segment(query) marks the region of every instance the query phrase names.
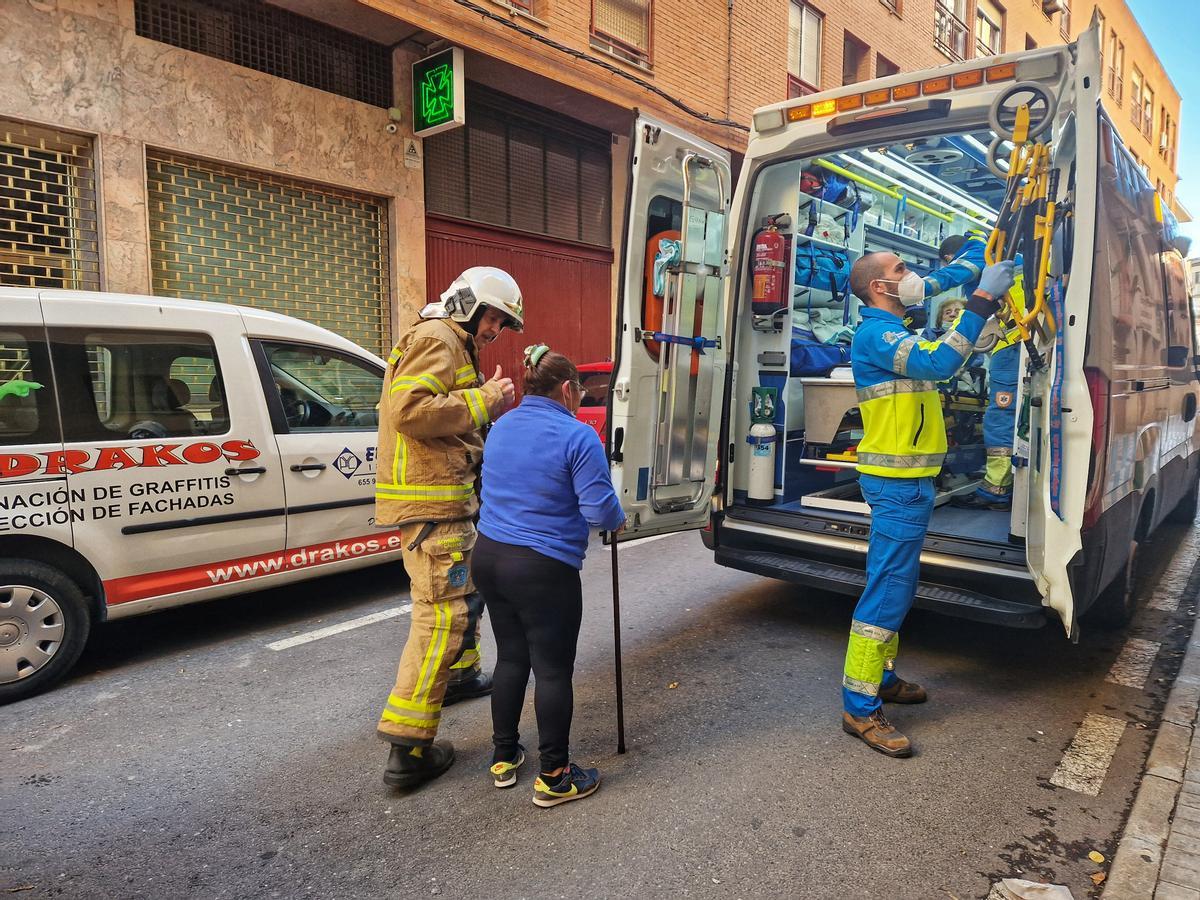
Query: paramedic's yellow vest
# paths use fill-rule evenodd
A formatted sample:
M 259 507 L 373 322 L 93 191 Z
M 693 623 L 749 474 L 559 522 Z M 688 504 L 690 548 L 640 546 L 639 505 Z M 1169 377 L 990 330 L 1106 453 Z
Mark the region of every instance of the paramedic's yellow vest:
M 884 477 L 909 478 L 935 476 L 940 472 L 947 449 L 947 441 L 940 397 L 936 383 L 898 377 L 892 380 L 858 389 L 859 406 L 864 428 L 864 436 L 857 448 L 857 471 Z M 913 335 L 911 346 L 916 346 L 917 338 Z M 902 344 L 897 353 L 904 351 Z
M 1016 310 L 1023 316 L 1026 312 L 1025 296 L 1023 288 L 1023 273 L 1018 272 L 1013 286 L 1009 292 Z M 993 354 L 1000 350 L 1014 345 L 1020 342 L 1020 330 L 1015 327 L 1003 334 L 991 351 Z

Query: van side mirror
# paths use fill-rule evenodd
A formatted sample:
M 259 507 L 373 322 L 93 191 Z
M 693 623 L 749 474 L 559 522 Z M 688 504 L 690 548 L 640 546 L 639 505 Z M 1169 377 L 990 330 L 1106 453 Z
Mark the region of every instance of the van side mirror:
M 1190 348 L 1182 345 L 1172 345 L 1167 347 L 1167 363 L 1168 367 L 1176 368 L 1184 366 L 1188 364 L 1190 356 Z

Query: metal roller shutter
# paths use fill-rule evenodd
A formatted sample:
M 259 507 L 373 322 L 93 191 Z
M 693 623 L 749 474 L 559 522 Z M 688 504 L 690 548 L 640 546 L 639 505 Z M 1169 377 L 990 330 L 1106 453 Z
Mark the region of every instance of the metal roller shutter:
M 337 332 L 377 354 L 387 347 L 388 255 L 386 202 L 379 198 L 154 150 L 147 151 L 153 293 L 229 302 L 286 313 Z
M 66 132 L 0 119 L 0 285 L 78 289 L 98 289 L 100 285 L 95 178 L 92 138 Z

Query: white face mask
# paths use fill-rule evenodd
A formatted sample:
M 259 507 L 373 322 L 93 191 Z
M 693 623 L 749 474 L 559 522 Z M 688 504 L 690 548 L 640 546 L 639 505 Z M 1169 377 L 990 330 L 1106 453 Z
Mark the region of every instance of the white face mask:
M 875 279 L 880 282 L 898 285 L 896 296 L 900 303 L 907 306 L 922 302 L 925 295 L 925 286 L 924 281 L 916 272 L 908 271 L 900 280 L 882 279 Z

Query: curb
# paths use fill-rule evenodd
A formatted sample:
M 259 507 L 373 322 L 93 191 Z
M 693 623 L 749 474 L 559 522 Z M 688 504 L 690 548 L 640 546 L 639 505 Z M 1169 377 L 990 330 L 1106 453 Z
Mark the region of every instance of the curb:
M 1145 772 L 1123 833 L 1117 847 L 1102 896 L 1104 900 L 1148 900 L 1158 894 L 1159 899 L 1200 897 L 1200 872 L 1183 872 L 1166 859 L 1177 804 L 1186 784 L 1190 795 L 1200 793 L 1200 734 L 1195 727 L 1200 700 L 1200 618 L 1196 619 L 1180 670 L 1168 697 L 1161 724 L 1147 761 Z M 1188 759 L 1197 765 L 1189 775 Z M 1174 875 L 1181 875 L 1182 884 L 1175 884 Z M 1200 806 L 1200 796 L 1196 796 L 1194 805 Z

